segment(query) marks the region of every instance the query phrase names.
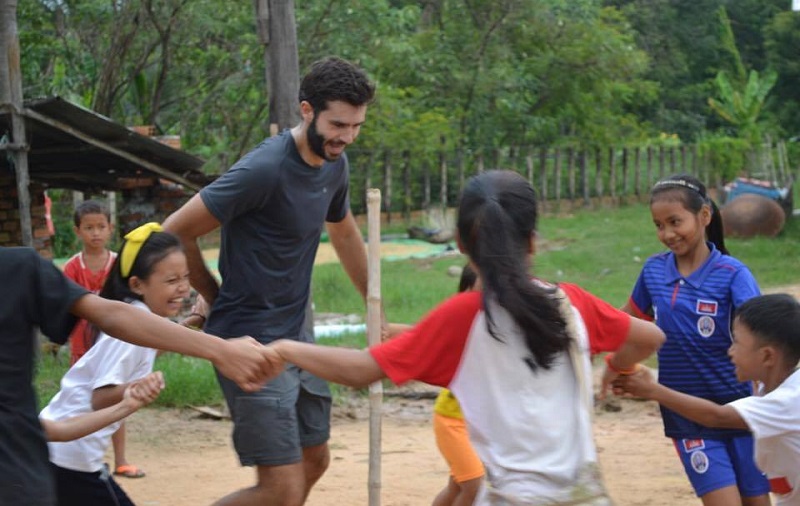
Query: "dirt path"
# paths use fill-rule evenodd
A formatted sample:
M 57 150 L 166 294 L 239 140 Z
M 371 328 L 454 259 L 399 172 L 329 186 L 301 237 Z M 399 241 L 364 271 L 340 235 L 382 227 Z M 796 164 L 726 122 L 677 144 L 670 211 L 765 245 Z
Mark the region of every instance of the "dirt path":
M 194 411 L 146 409 L 130 419 L 128 432 L 129 458 L 149 473 L 143 480 L 118 480 L 139 506 L 172 506 L 209 504 L 235 489 L 252 485 L 253 470 L 240 467 L 230 446 L 230 422 L 198 418 Z M 662 435 L 657 406 L 651 402 L 625 400 L 619 403 L 621 410 L 614 412 L 598 407 L 595 423 L 595 434 L 608 487 L 618 506 L 673 506 L 683 504 L 699 504 L 694 498 L 669 442 Z M 387 506 L 414 506 L 427 504 L 447 481 L 447 469 L 435 446 L 430 421 L 432 401 L 403 401 L 387 400 L 383 421 L 382 464 L 382 505 Z M 336 408 L 331 441 L 332 462 L 329 470 L 312 492 L 307 504 L 311 506 L 346 505 L 367 505 L 368 439 L 368 417 L 364 407 Z

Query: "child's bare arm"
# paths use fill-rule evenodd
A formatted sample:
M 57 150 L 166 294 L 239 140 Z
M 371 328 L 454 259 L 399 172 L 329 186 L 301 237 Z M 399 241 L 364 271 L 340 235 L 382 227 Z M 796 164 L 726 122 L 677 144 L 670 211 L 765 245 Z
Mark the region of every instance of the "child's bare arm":
M 42 426 L 49 441 L 57 442 L 70 441 L 83 437 L 124 418 L 144 406 L 155 400 L 164 386 L 162 372 L 154 372 L 132 384 L 126 389 L 122 400 L 108 407 L 86 414 L 59 421 L 40 419 Z
M 125 392 L 129 385 L 130 384 L 120 384 L 118 385 L 107 385 L 93 390 L 91 399 L 92 409 L 97 410 L 111 406 L 122 401 Z
M 742 429 L 750 429 L 737 410 L 730 406 L 717 404 L 711 401 L 678 392 L 657 383 L 651 373 L 645 369 L 642 369 L 635 374 L 628 376 L 621 376 L 614 381 L 614 393 L 627 393 L 640 397 L 651 399 L 687 418 L 707 427 Z

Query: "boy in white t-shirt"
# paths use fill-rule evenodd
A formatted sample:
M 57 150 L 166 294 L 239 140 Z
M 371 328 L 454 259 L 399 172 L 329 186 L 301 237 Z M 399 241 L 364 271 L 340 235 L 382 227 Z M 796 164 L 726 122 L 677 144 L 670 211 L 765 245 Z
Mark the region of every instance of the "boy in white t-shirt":
M 733 326 L 733 341 L 728 353 L 735 367 L 738 380 L 758 382 L 757 395 L 739 399 L 724 405 L 677 392 L 657 383 L 649 372 L 644 370 L 634 375 L 618 378 L 614 384 L 616 393 L 627 393 L 654 400 L 685 417 L 710 427 L 750 429 L 755 437 L 755 459 L 758 466 L 767 475 L 778 506 L 800 506 L 800 372 L 797 367 L 800 360 L 800 303 L 789 294 L 772 294 L 752 298 L 738 308 Z

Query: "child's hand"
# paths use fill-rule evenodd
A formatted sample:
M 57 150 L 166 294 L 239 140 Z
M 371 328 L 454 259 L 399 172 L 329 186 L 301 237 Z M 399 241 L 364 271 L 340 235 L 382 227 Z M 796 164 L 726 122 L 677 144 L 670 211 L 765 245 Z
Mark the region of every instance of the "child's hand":
M 285 370 L 286 362 L 280 354 L 278 350 L 278 341 L 273 342 L 264 346 L 262 352 L 263 355 L 267 361 L 270 372 L 270 379 L 278 376 Z
M 650 371 L 644 367 L 640 367 L 635 374 L 617 377 L 612 384 L 614 394 L 619 395 L 628 394 L 637 397 L 646 398 L 650 398 L 653 390 L 658 384 Z
M 396 323 L 386 323 L 381 330 L 381 340 L 386 341 L 413 327 L 413 325 L 404 324 Z
M 209 311 L 209 307 L 202 295 L 198 293 L 196 297 L 195 303 L 192 307 L 189 316 L 180 323 L 187 327 L 202 328 L 206 322 Z
M 132 409 L 136 410 L 149 404 L 157 398 L 165 386 L 162 372 L 156 371 L 130 384 L 126 389 L 124 393 L 124 400 Z

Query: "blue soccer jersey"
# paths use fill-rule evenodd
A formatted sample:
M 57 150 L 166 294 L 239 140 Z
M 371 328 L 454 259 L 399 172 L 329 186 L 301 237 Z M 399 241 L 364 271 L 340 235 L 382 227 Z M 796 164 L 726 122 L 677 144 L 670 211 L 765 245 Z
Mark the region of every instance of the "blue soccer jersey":
M 689 276 L 684 277 L 678 271 L 674 254 L 670 252 L 654 255 L 647 260 L 637 281 L 630 299 L 631 307 L 643 317 L 652 317 L 668 338 L 658 353 L 660 383 L 675 390 L 723 404 L 752 394 L 751 384 L 737 382 L 733 365 L 726 353 L 732 342 L 731 329 L 735 308 L 760 293 L 757 283 L 748 268 L 735 258 L 721 254 L 710 242 L 711 254 L 702 266 Z M 673 438 L 716 438 L 749 433 L 745 431 L 709 428 L 695 423 L 661 406 L 666 436 Z

